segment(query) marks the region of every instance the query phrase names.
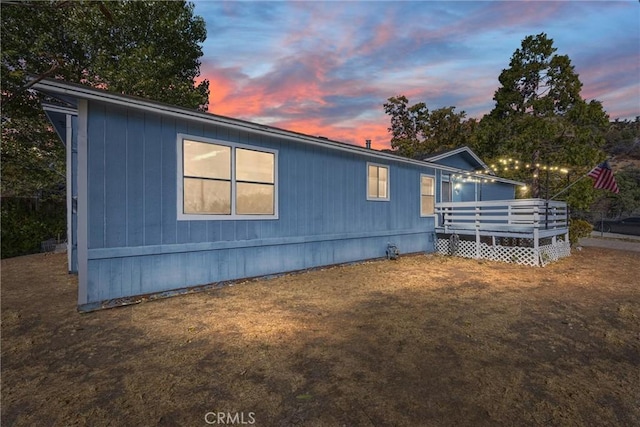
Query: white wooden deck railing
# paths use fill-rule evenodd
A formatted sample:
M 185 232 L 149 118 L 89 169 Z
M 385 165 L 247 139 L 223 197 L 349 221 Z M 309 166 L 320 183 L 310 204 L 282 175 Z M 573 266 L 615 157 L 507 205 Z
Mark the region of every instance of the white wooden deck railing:
M 542 199 L 514 199 L 509 200 L 470 202 L 455 202 L 437 203 L 435 207 L 437 228 L 445 232 L 481 231 L 486 232 L 493 231 L 500 232 L 533 233 L 538 230 L 543 234 L 558 234 L 565 233 L 568 227 L 568 214 L 566 202 L 546 201 Z

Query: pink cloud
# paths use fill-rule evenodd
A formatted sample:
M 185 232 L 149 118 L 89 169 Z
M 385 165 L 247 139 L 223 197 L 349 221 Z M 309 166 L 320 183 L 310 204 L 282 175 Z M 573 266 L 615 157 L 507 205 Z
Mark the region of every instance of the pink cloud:
M 371 139 L 375 148 L 389 148 L 389 117 L 384 114 L 382 105 L 389 97 L 404 94 L 412 103 L 425 102 L 430 110 L 454 105 L 458 112 L 465 110 L 468 117 L 480 118 L 493 107 L 492 97 L 499 84 L 497 80 L 500 68 L 508 65 L 508 55 L 519 46 L 519 39 L 512 33 L 525 27 L 537 26 L 583 6 L 574 4 L 523 2 L 477 3 L 458 19 L 455 11 L 434 23 L 399 26 L 395 6 L 381 9 L 375 16 L 355 13 L 343 3 L 335 3 L 328 7 L 323 3 L 289 3 L 289 7 L 297 9 L 295 24 L 283 20 L 286 27 L 268 47 L 260 50 L 255 69 L 248 71 L 242 61 L 233 67 L 224 67 L 214 63 L 202 64 L 203 77 L 211 80 L 210 112 L 243 119 L 362 146 L 365 139 Z M 602 100 L 605 106 L 610 103 L 626 114 L 634 109 L 625 99 L 633 98 L 618 87 L 638 91 L 638 83 L 619 84 L 627 75 L 637 76 L 638 68 L 615 58 L 605 67 L 597 63 L 580 71 L 584 98 Z M 477 43 L 479 50 L 484 42 L 493 55 L 497 49 L 508 49 L 500 63 L 483 58 L 469 66 L 471 60 L 478 57 L 476 46 L 466 40 L 479 34 Z M 513 35 L 514 46 L 504 47 L 496 40 L 496 47 L 489 42 L 494 38 Z M 609 111 L 613 118 L 618 113 Z
M 235 68 L 217 68 L 209 66 L 203 68 L 202 78 L 210 81 L 210 97 L 209 112 L 220 115 L 254 121 L 262 117 L 269 117 L 269 122 L 265 124 L 314 136 L 323 136 L 333 140 L 364 146 L 365 139 L 371 139 L 373 148 L 389 148 L 388 120 L 382 111 L 382 100 L 379 106 L 371 107 L 380 109 L 379 117 L 367 120 L 344 118 L 342 124 L 320 116 L 319 111 L 325 107 L 332 108 L 324 98 L 328 90 L 337 94 L 345 94 L 354 89 L 352 82 L 338 81 L 328 87 L 322 87 L 327 83 L 325 75 L 329 67 L 327 58 L 307 57 L 301 67 L 292 71 L 275 71 L 258 78 L 252 79 Z M 375 96 L 375 90 L 360 84 L 359 92 Z M 282 70 L 291 70 L 284 66 Z
M 293 120 L 283 120 L 273 124 L 277 127 L 313 136 L 322 136 L 334 141 L 343 142 L 359 146 L 364 146 L 367 139 L 372 140 L 372 148 L 377 149 L 391 148 L 389 142 L 390 138 L 387 128 L 389 125 L 377 120 L 364 120 L 354 123 L 350 126 L 327 126 L 321 119 L 299 120 Z
M 379 50 L 383 49 L 396 40 L 398 36 L 398 30 L 397 25 L 394 20 L 389 18 L 376 25 L 373 30 L 373 36 L 361 44 L 356 46 L 347 37 L 343 38 L 345 44 L 352 47 L 344 50 L 349 51 L 349 54 L 362 56 L 374 54 Z M 354 26 L 359 25 L 370 25 L 366 22 L 362 22 L 357 24 L 354 23 Z

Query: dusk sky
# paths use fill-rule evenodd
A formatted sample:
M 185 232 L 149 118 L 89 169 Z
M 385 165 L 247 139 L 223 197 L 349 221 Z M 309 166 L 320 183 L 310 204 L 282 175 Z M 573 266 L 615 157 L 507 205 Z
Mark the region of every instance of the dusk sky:
M 425 102 L 430 110 L 451 106 L 478 119 L 491 110 L 500 72 L 509 66 L 509 60 L 526 36 L 545 32 L 554 42 L 557 54 L 568 55 L 583 85 L 581 98 L 601 101 L 611 119 L 633 119 L 640 114 L 640 3 L 631 0 L 623 2 L 607 1 L 513 1 L 381 2 L 377 1 L 231 2 L 195 1 L 195 12 L 207 21 L 207 37 L 203 49 L 201 76 L 210 80 L 210 112 L 358 145 L 370 138 L 377 149 L 389 147 L 389 116 L 385 115 L 383 105 L 389 97 L 404 94 L 411 103 Z

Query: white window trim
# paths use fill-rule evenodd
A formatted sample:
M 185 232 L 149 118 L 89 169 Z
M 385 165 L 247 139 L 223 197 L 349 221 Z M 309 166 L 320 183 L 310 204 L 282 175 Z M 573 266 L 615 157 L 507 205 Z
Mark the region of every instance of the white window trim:
M 419 207 L 420 217 L 435 217 L 436 215 L 435 209 L 437 189 L 436 188 L 436 183 L 437 183 L 435 175 L 427 174 L 420 174 L 419 183 Z M 426 215 L 422 213 L 422 177 L 427 177 L 432 179 L 434 188 L 433 187 L 434 192 L 433 196 L 434 204 L 434 212 L 431 214 L 426 214 Z
M 270 220 L 279 218 L 278 205 L 278 150 L 270 149 L 252 145 L 243 144 L 181 133 L 178 133 L 176 146 L 177 148 L 177 196 L 176 200 L 177 218 L 178 221 L 194 220 Z M 183 210 L 184 201 L 183 174 L 183 142 L 185 139 L 204 143 L 208 143 L 231 147 L 231 215 L 213 214 L 185 214 Z M 236 208 L 236 195 L 235 158 L 236 148 L 244 149 L 274 154 L 274 213 L 265 215 L 261 214 L 243 215 L 235 214 Z
M 371 201 L 390 201 L 390 191 L 391 187 L 390 178 L 391 180 L 390 166 L 388 165 L 370 162 L 366 162 L 366 167 L 365 173 L 366 179 L 366 200 Z M 385 168 L 387 169 L 387 197 L 384 198 L 380 197 L 369 197 L 369 166 L 373 166 Z

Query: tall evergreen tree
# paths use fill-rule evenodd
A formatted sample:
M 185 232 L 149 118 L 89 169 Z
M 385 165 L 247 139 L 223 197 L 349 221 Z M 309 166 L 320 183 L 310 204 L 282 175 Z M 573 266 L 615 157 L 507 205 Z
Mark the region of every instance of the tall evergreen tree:
M 608 126 L 608 117 L 600 102 L 594 100 L 589 102 L 580 97 L 582 84 L 568 56 L 557 54 L 553 42 L 545 33 L 524 38 L 520 49 L 515 50 L 508 67 L 501 72 L 499 79 L 501 85 L 494 95 L 495 107 L 481 122 L 475 138 L 474 148 L 485 158 L 516 157 L 529 167 L 511 171 L 500 171 L 514 178 L 531 182 L 531 197 L 551 196 L 568 183 L 566 177 L 548 177 L 550 172 L 543 165 L 563 165 L 571 171 L 569 179 L 579 177 L 604 158 L 602 148 L 605 142 L 604 135 Z M 573 204 L 583 208 L 588 206 L 594 195 L 584 183 L 576 186 L 567 196 Z

